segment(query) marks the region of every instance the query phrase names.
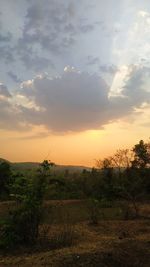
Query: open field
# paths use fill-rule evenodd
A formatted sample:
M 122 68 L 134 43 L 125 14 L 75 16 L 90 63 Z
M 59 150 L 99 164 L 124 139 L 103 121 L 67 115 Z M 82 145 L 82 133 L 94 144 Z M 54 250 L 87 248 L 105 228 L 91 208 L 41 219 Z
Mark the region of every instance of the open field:
M 12 254 L 1 254 L 0 259 L 0 267 L 26 267 L 30 266 L 63 267 L 81 266 L 94 267 L 107 267 L 111 266 L 118 267 L 137 267 L 141 266 L 148 267 L 150 266 L 150 221 L 149 217 L 150 211 L 150 207 L 149 203 L 145 204 L 141 204 L 140 210 L 141 210 L 142 217 L 137 220 L 122 220 L 120 215 L 119 217 L 119 208 L 103 208 L 103 218 L 101 217 L 97 226 L 94 226 L 89 223 L 89 219 L 88 206 L 86 201 L 72 200 L 70 201 L 49 201 L 45 203 L 46 216 L 42 226 L 41 224 L 41 232 L 46 229 L 49 241 L 45 247 L 39 245 L 34 250 L 29 248 L 25 250 L 16 251 Z M 71 243 L 55 243 L 55 240 L 61 237 L 63 232 L 67 235 L 72 235 Z M 14 203 L 4 202 L 0 204 L 1 217 L 6 212 L 7 208 L 14 205 Z

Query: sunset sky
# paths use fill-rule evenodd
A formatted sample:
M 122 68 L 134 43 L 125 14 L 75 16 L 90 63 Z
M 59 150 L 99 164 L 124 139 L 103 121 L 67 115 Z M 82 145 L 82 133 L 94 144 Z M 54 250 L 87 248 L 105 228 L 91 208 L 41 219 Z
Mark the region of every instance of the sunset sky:
M 130 148 L 141 139 L 148 140 L 150 135 L 150 0 L 144 0 L 31 0 L 0 0 L 0 157 L 13 161 L 42 161 L 47 158 L 58 164 L 65 164 L 91 166 L 95 165 L 95 159 L 103 158 L 114 153 L 118 148 Z

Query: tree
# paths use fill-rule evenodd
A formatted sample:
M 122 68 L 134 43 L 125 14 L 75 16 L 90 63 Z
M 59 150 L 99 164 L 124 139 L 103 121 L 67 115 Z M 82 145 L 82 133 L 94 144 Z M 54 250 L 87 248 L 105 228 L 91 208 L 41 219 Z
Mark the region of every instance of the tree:
M 148 179 L 150 176 L 150 143 L 144 143 L 143 139 L 142 141 L 141 139 L 140 142 L 134 146 L 133 150 L 134 154 L 134 159 L 132 162 L 132 167 L 137 170 L 139 175 L 140 175 L 142 182 L 143 180 L 143 185 L 142 185 L 145 191 L 145 194 L 149 195 L 150 191 L 150 179 Z
M 141 176 L 138 168 L 133 168 L 133 162 L 135 158 L 135 151 L 127 149 L 120 149 L 112 156 L 103 160 L 104 161 L 98 161 L 99 165 L 100 166 L 104 176 L 103 181 L 102 187 L 103 193 L 107 199 L 114 197 L 114 198 L 119 197 L 117 198 L 123 199 L 124 203 L 126 203 L 128 207 L 132 206 L 134 210 L 135 216 L 138 216 L 139 210 L 138 204 L 138 200 L 140 199 L 143 194 L 144 190 L 143 183 L 143 179 Z
M 104 160 L 98 160 L 97 162 L 97 166 L 100 170 L 99 181 L 100 179 L 99 186 L 99 192 L 100 196 L 99 196 L 101 199 L 110 200 L 114 199 L 115 195 L 114 188 L 115 183 L 114 182 L 114 170 L 112 164 L 112 158 L 110 157 L 108 158 L 104 158 Z
M 142 141 L 141 139 L 140 142 L 134 146 L 133 150 L 134 154 L 134 160 L 132 162 L 132 166 L 136 168 L 145 168 L 150 166 L 150 144 L 148 143 L 144 143 L 143 139 Z
M 0 198 L 4 198 L 2 197 L 7 196 L 9 195 L 9 185 L 11 181 L 11 170 L 10 165 L 7 161 L 3 160 L 1 161 L 0 162 Z
M 116 181 L 116 192 L 118 196 L 124 200 L 129 208 L 133 206 L 134 213 L 136 218 L 139 214 L 139 206 L 138 201 L 141 197 L 143 193 L 142 179 L 141 178 L 139 174 L 138 170 L 134 169 L 132 163 L 134 159 L 134 152 L 133 150 L 125 149 L 121 149 L 123 150 L 118 150 L 114 156 L 112 158 L 112 164 L 113 166 L 116 170 L 116 177 L 119 177 Z M 126 209 L 126 210 L 128 214 L 128 209 Z M 128 217 L 127 215 L 126 218 Z
M 17 184 L 13 186 L 14 193 L 13 195 L 15 200 L 19 200 L 19 204 L 16 209 L 11 212 L 8 217 L 6 221 L 2 223 L 0 234 L 1 234 L 0 239 L 0 246 L 4 248 L 14 248 L 21 245 L 26 245 L 26 246 L 35 244 L 39 234 L 39 227 L 42 217 L 43 210 L 42 206 L 44 198 L 46 188 L 47 184 L 47 178 L 49 175 L 50 167 L 52 164 L 45 160 L 41 165 L 40 169 L 39 169 L 38 173 L 34 179 L 25 179 L 24 177 L 20 177 L 20 179 L 16 177 Z

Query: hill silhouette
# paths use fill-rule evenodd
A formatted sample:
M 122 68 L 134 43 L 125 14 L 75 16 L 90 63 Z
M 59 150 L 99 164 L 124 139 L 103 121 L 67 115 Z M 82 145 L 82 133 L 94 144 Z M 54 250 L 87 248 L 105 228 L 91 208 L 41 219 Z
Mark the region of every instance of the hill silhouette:
M 0 159 L 0 161 L 5 161 L 9 162 L 13 169 L 17 170 L 17 171 L 21 170 L 19 171 L 30 170 L 35 170 L 39 168 L 40 164 L 39 162 L 10 162 L 4 159 Z M 51 169 L 55 172 L 63 172 L 67 170 L 71 173 L 76 172 L 81 172 L 85 169 L 90 171 L 91 169 L 90 167 L 84 166 L 68 165 L 56 165 Z

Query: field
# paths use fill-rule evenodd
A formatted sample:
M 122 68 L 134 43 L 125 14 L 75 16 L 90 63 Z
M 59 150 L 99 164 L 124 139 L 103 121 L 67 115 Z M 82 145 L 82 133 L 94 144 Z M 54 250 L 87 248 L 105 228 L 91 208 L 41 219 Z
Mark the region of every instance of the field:
M 34 249 L 30 248 L 24 249 L 10 253 L 1 254 L 0 259 L 0 267 L 22 267 L 35 266 L 39 267 L 43 266 L 48 267 L 73 267 L 77 266 L 98 267 L 140 267 L 150 267 L 150 207 L 149 203 L 140 204 L 140 211 L 141 217 L 138 219 L 123 220 L 121 211 L 118 205 L 116 204 L 112 207 L 103 207 L 100 209 L 99 222 L 96 226 L 90 223 L 90 210 L 89 203 L 85 200 L 70 200 L 68 201 L 47 201 L 44 208 L 45 212 L 45 217 L 40 229 L 42 238 Z M 14 206 L 14 202 L 1 202 L 0 207 L 0 216 L 2 217 L 6 212 Z

